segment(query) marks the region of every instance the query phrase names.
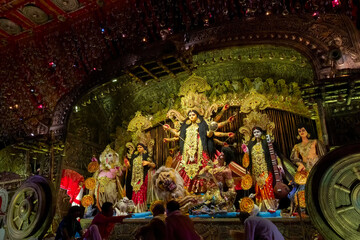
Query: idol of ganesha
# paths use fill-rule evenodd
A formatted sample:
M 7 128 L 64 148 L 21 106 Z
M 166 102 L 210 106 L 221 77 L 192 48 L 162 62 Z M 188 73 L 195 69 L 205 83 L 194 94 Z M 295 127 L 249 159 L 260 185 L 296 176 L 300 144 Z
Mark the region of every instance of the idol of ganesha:
M 96 204 L 99 208 L 105 202 L 110 202 L 115 204 L 124 196 L 123 190 L 121 186 L 119 177 L 121 176 L 124 169 L 121 163 L 120 163 L 118 154 L 108 145 L 105 150 L 101 153 L 100 158 L 100 165 L 99 169 L 95 172 L 93 177 L 96 179 L 96 185 L 94 194 L 96 199 Z

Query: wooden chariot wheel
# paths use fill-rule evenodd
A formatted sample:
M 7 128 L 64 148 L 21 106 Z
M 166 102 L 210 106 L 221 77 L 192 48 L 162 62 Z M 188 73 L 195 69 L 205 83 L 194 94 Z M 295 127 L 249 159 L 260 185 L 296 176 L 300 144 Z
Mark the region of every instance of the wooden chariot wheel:
M 40 239 L 44 236 L 49 227 L 53 217 L 55 208 L 52 184 L 43 177 L 39 176 L 33 176 L 28 179 L 15 193 L 10 203 L 8 210 L 6 222 L 7 228 L 7 234 L 9 238 L 13 240 Z
M 310 218 L 315 226 L 323 236 L 327 239 L 335 240 L 339 239 L 356 240 L 360 239 L 360 143 L 339 148 L 329 153 L 320 160 L 311 171 L 308 178 L 306 186 L 306 204 Z

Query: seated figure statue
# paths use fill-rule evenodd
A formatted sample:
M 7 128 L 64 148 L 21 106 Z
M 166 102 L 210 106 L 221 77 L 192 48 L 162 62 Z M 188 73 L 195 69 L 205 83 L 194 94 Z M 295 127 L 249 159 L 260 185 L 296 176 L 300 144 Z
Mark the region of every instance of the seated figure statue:
M 217 160 L 215 160 L 214 165 L 205 167 L 204 169 L 200 171 L 200 175 L 205 174 L 209 180 L 207 182 L 207 191 L 204 196 L 205 203 L 211 204 L 215 205 L 218 209 L 229 211 L 234 211 L 235 209 L 233 204 L 236 196 L 236 193 L 234 187 L 234 181 L 232 177 L 232 172 L 228 166 L 229 163 L 235 158 L 234 153 L 229 147 L 223 147 L 221 152 Z

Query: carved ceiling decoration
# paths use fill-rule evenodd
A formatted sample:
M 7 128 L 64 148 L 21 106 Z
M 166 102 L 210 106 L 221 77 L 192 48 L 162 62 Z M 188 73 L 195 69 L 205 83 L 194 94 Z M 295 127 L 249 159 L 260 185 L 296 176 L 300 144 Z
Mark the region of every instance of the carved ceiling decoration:
M 4 18 L 0 18 L 0 28 L 8 34 L 11 35 L 16 35 L 20 33 L 21 33 L 22 30 L 20 26 L 14 22 L 8 19 Z
M 80 8 L 81 5 L 80 4 L 78 0 L 52 0 L 53 4 L 54 3 L 60 8 L 64 11 L 67 12 L 71 12 L 75 11 Z
M 20 9 L 20 10 L 22 14 L 33 22 L 39 25 L 43 24 L 49 21 L 50 17 L 41 9 L 36 6 L 32 5 L 29 4 Z
M 274 81 L 281 78 L 291 81 L 299 80 L 300 88 L 304 82 L 314 81 L 318 84 L 323 79 L 336 77 L 341 69 L 359 69 L 359 39 L 353 23 L 358 24 L 358 9 L 350 3 L 333 6 L 331 0 L 319 1 L 261 1 L 255 4 L 245 1 L 171 1 L 161 0 L 157 1 L 83 0 L 2 0 L 0 4 L 0 53 L 0 144 L 4 145 L 24 136 L 45 134 L 50 130 L 61 133 L 75 101 L 88 90 L 120 76 L 127 76 L 123 80 L 131 86 L 133 81 L 137 82 L 136 87 L 141 94 L 134 96 L 140 100 L 143 93 L 151 96 L 145 85 L 155 81 L 177 81 L 178 75 L 196 73 L 202 76 L 209 75 L 210 82 L 217 77 L 216 68 L 222 73 L 235 66 L 247 72 L 241 77 L 256 77 L 254 67 L 262 73 L 256 76 L 266 80 L 266 73 L 275 73 Z M 294 55 L 279 51 L 277 55 L 259 50 L 234 54 L 221 52 L 207 57 L 204 53 L 210 50 L 249 45 L 269 45 L 293 49 Z M 123 107 L 114 104 L 100 95 L 95 95 L 101 100 L 98 107 L 102 115 L 110 117 L 112 123 L 119 119 L 114 112 Z M 165 97 L 147 107 L 152 111 L 168 104 L 175 104 Z M 283 78 L 277 74 L 285 71 Z M 298 77 L 294 74 L 299 66 Z M 125 91 L 123 97 L 130 96 Z M 172 84 L 166 89 L 174 88 Z

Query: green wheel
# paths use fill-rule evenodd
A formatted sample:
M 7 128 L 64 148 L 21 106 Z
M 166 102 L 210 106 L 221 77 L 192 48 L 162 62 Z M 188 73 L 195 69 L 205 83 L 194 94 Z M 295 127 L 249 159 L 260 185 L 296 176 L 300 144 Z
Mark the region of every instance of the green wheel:
M 9 206 L 6 220 L 7 230 L 7 234 L 10 239 L 17 240 L 31 239 L 35 238 L 40 239 L 46 232 L 52 220 L 54 209 L 52 188 L 51 187 L 46 179 L 40 176 L 35 176 L 28 179 L 15 193 L 11 201 Z
M 315 226 L 326 239 L 343 239 L 356 240 L 360 239 L 360 144 L 341 147 L 331 152 L 322 158 L 311 171 L 306 185 L 307 207 L 311 220 Z

